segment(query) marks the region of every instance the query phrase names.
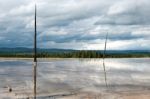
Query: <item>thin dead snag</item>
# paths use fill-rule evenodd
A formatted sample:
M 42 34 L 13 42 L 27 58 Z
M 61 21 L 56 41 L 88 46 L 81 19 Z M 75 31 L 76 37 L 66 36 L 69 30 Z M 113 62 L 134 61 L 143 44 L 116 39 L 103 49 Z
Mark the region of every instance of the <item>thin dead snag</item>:
M 33 69 L 33 73 L 34 87 L 33 85 L 34 91 L 33 89 L 34 93 L 34 99 L 36 99 L 37 87 L 36 89 L 37 85 L 37 39 L 36 41 L 37 37 L 37 30 L 36 17 L 37 12 L 36 9 L 37 11 L 36 4 L 35 2 L 35 25 L 34 23 L 35 27 L 34 40 L 34 60 Z

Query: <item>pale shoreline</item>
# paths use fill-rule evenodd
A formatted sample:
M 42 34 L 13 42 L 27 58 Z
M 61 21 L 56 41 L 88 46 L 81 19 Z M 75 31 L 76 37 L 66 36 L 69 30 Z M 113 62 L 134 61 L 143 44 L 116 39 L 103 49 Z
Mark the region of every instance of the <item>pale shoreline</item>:
M 150 99 L 150 91 L 145 92 L 144 90 L 142 91 L 143 90 L 136 92 L 115 92 L 117 93 L 113 92 L 92 92 L 88 91 L 90 92 L 73 93 L 52 94 L 45 94 L 37 95 L 37 98 L 43 99 L 47 98 L 45 99 L 49 98 L 47 99 L 51 98 L 58 99 Z M 27 94 L 16 94 L 12 92 L 13 93 L 4 92 L 6 93 L 0 93 L 0 95 L 1 99 L 5 98 L 6 99 L 6 98 L 13 99 L 19 99 L 17 98 L 21 99 L 28 98 L 29 96 L 29 99 L 33 99 L 31 97 L 33 97 L 31 93 L 29 94 L 31 95 Z

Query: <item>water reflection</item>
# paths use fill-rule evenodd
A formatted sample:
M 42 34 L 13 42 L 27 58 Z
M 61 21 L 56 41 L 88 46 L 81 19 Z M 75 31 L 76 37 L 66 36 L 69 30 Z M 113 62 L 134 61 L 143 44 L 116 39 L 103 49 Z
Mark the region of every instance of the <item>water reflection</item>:
M 105 61 L 103 59 L 103 63 L 104 73 L 105 83 L 106 87 L 108 87 L 107 80 L 107 74 L 106 70 Z
M 105 86 L 108 87 L 107 78 L 107 74 L 105 62 L 105 59 L 99 59 L 95 58 L 91 59 L 90 58 L 84 59 L 80 58 L 82 59 L 79 59 L 79 61 L 85 63 L 83 62 L 88 62 L 87 64 L 89 65 L 89 62 L 96 65 L 99 65 L 101 67 L 99 68 L 103 67 L 104 77 Z M 100 68 L 100 73 L 101 71 L 101 70 Z M 102 61 L 102 65 L 101 63 Z M 101 74 L 100 76 L 102 76 Z M 96 63 L 97 63 L 98 64 L 96 64 Z
M 37 87 L 38 91 L 38 95 L 47 95 L 51 96 L 56 95 L 62 95 L 66 94 L 68 95 L 72 93 L 90 91 L 94 92 L 97 91 L 99 92 L 104 91 L 109 87 L 109 91 L 127 92 L 143 90 L 149 90 L 150 88 L 150 68 L 149 63 L 150 65 L 150 59 L 142 58 L 144 59 L 105 59 L 104 63 L 102 59 L 95 59 L 91 60 L 87 59 L 71 59 L 49 60 L 40 60 L 38 63 L 38 68 L 37 72 L 38 72 L 37 78 L 38 82 Z M 0 94 L 5 90 L 4 86 L 9 85 L 13 88 L 13 93 L 17 94 L 17 96 L 21 95 L 25 93 L 29 96 L 33 95 L 33 82 L 30 82 L 33 80 L 32 71 L 33 73 L 32 66 L 32 62 L 28 61 L 19 60 L 18 62 L 16 61 L 10 61 L 12 62 L 4 61 L 0 61 Z

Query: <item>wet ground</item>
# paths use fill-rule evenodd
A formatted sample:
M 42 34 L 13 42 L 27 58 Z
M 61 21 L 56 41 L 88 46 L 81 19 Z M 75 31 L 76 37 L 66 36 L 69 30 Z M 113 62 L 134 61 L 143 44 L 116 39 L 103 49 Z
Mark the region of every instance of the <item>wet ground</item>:
M 38 72 L 37 85 L 37 91 L 38 99 L 142 99 L 140 98 L 146 99 L 150 99 L 150 64 L 150 58 L 124 58 L 118 59 L 112 58 L 114 59 L 105 59 L 105 62 L 101 59 L 39 59 L 37 67 Z M 33 64 L 31 59 L 0 59 L 0 99 L 18 99 L 25 98 L 33 96 Z M 12 88 L 12 92 L 7 91 L 10 88 Z

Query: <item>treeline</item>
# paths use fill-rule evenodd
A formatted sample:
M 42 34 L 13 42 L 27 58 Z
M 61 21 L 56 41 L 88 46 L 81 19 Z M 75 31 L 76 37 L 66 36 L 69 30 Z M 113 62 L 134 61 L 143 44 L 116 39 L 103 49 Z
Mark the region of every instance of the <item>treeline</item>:
M 61 52 L 38 52 L 37 55 L 38 58 L 103 58 L 103 51 L 96 51 L 80 50 L 82 51 L 77 50 L 77 51 Z M 142 57 L 150 57 L 150 53 L 140 53 L 142 54 L 136 53 L 120 53 L 116 54 L 116 53 L 114 54 L 110 53 L 106 53 L 105 57 L 108 58 L 127 58 Z M 28 58 L 32 58 L 33 56 L 33 54 L 31 53 L 24 53 L 12 52 L 14 53 L 10 52 L 12 53 L 6 52 L 8 53 L 0 52 L 0 57 L 17 57 Z
M 37 53 L 37 57 L 42 58 L 99 58 L 103 57 L 103 54 L 101 52 L 91 51 L 73 51 L 71 52 L 52 52 L 54 53 L 48 52 L 39 52 Z M 23 57 L 32 58 L 33 56 L 33 54 L 31 53 L 0 53 L 0 57 Z
M 66 52 L 52 53 L 46 53 L 48 52 L 44 53 L 38 53 L 38 57 L 46 57 L 61 58 L 99 58 L 103 57 L 103 54 L 101 52 L 91 51 L 74 51 L 72 52 Z

